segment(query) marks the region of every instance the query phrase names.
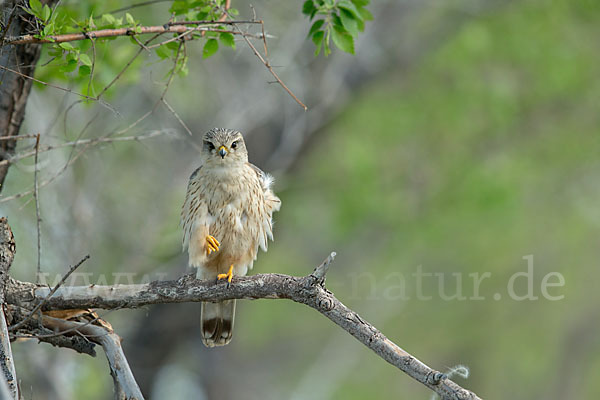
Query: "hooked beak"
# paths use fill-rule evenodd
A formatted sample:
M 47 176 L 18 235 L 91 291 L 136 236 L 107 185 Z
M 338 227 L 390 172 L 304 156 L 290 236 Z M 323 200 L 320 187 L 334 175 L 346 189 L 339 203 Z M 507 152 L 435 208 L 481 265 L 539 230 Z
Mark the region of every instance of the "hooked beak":
M 222 145 L 223 146 L 220 146 L 218 150 L 218 154 L 222 157 L 222 160 L 228 153 L 228 151 L 226 147 Z

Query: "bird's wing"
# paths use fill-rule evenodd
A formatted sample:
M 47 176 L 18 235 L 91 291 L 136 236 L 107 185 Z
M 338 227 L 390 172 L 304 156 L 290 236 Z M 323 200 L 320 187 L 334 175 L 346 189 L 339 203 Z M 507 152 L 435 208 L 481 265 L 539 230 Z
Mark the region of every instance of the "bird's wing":
M 183 236 L 183 246 L 184 250 L 188 247 L 192 231 L 192 227 L 194 220 L 193 210 L 197 205 L 198 200 L 198 196 L 193 195 L 194 189 L 194 179 L 198 174 L 202 167 L 200 165 L 191 175 L 189 179 L 186 193 L 186 197 L 181 211 L 180 225 L 182 226 L 184 235 Z
M 181 224 L 183 228 L 183 249 L 188 249 L 190 265 L 198 267 L 202 265 L 206 259 L 206 238 L 211 221 L 211 217 L 208 211 L 207 203 L 204 198 L 200 180 L 196 179 L 202 168 L 200 167 L 191 174 L 187 189 L 186 198 L 181 211 Z
M 262 250 L 267 252 L 267 238 L 273 240 L 272 227 L 272 214 L 280 209 L 281 201 L 274 193 L 271 189 L 274 179 L 270 174 L 265 173 L 253 164 L 247 163 L 256 174 L 258 178 L 263 192 L 264 206 L 261 210 L 257 210 L 259 216 L 261 214 L 259 230 L 259 240 L 256 247 L 261 246 Z
M 251 163 L 247 163 L 251 168 L 257 175 L 261 184 L 263 191 L 268 212 L 270 218 L 273 212 L 279 211 L 281 205 L 281 201 L 274 193 L 271 188 L 274 181 L 274 178 L 269 174 L 264 172 L 259 168 Z

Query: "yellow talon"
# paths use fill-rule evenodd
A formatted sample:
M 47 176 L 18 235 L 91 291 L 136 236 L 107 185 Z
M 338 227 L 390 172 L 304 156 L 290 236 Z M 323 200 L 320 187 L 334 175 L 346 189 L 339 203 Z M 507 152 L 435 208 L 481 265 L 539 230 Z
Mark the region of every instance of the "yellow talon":
M 233 266 L 232 264 L 229 268 L 228 273 L 224 274 L 218 274 L 217 277 L 217 281 L 223 279 L 227 279 L 228 285 L 228 287 L 231 282 L 233 277 Z
M 217 239 L 210 235 L 206 235 L 206 251 L 208 256 L 213 251 L 215 252 L 219 250 L 220 243 L 219 243 Z

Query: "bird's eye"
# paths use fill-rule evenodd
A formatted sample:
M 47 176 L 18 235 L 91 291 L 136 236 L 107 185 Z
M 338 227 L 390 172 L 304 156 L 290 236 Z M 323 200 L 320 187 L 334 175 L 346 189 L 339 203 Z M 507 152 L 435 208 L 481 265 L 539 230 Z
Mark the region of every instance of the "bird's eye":
M 237 147 L 238 143 L 238 141 L 234 141 L 234 143 L 233 141 L 230 147 L 233 149 L 235 149 Z
M 206 148 L 207 147 L 209 151 L 211 151 L 215 149 L 215 147 L 213 143 L 208 141 L 207 141 L 204 142 Z

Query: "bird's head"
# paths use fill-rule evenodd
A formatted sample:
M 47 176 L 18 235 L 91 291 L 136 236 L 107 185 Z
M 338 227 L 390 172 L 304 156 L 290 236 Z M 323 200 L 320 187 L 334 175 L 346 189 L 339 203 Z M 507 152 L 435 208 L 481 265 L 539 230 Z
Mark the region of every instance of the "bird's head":
M 204 160 L 204 164 L 208 165 L 221 166 L 245 163 L 248 161 L 248 156 L 247 151 L 242 134 L 238 131 L 221 128 L 214 128 L 203 135 L 203 148 L 202 152 Z

